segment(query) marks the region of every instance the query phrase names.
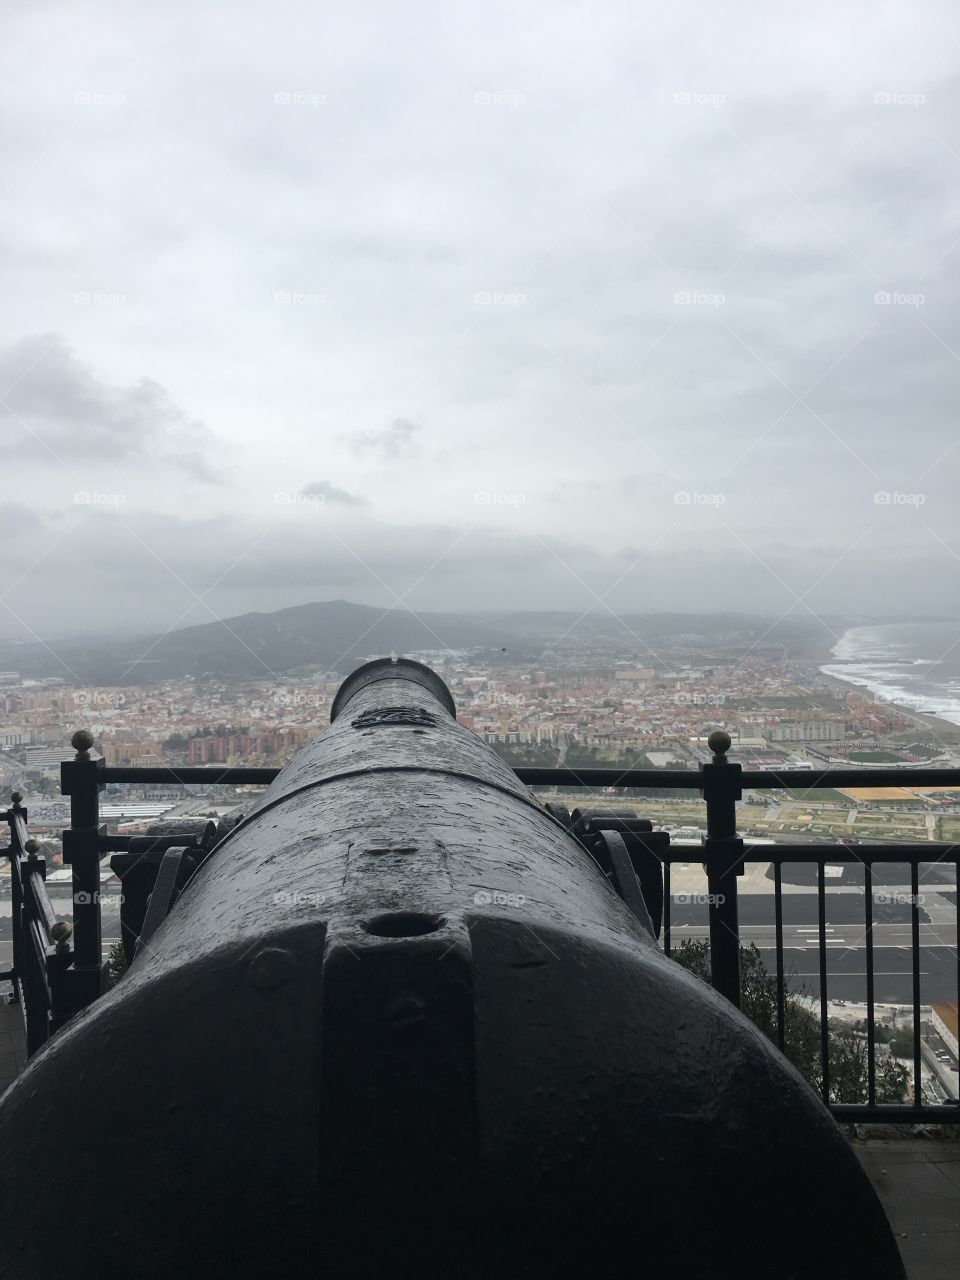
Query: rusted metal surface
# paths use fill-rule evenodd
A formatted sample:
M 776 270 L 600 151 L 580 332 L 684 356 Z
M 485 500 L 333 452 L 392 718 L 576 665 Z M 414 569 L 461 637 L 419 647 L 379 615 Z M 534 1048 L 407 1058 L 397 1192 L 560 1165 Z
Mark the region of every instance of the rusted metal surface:
M 119 985 L 77 1018 L 37 1055 L 0 1104 L 0 1259 L 12 1277 L 61 1277 L 66 1255 L 76 1275 L 245 1277 L 320 1273 L 332 1276 L 581 1276 L 636 1271 L 710 1280 L 859 1280 L 902 1277 L 896 1248 L 875 1195 L 825 1108 L 769 1043 L 725 1001 L 667 959 L 582 846 L 475 734 L 454 722 L 448 693 L 432 671 L 402 662 L 368 664 L 340 689 L 332 726 L 302 750 L 201 866 Z M 56 1204 L 57 1232 L 45 1232 L 50 1190 L 67 1167 L 70 1192 Z

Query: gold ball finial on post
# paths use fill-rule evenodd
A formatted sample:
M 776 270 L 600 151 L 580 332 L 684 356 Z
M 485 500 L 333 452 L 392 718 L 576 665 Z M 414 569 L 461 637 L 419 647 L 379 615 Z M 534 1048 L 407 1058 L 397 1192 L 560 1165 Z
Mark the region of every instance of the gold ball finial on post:
M 56 945 L 57 951 L 62 952 L 69 948 L 69 943 L 73 930 L 72 925 L 66 921 L 59 921 L 51 927 L 51 939 Z
M 76 749 L 78 760 L 89 760 L 89 751 L 93 746 L 95 740 L 93 734 L 89 730 L 83 729 L 79 729 L 71 736 L 71 745 Z
M 726 754 L 730 748 L 732 741 L 730 735 L 726 731 L 718 729 L 713 731 L 708 737 L 707 744 L 714 757 L 713 763 L 718 764 L 727 763 Z

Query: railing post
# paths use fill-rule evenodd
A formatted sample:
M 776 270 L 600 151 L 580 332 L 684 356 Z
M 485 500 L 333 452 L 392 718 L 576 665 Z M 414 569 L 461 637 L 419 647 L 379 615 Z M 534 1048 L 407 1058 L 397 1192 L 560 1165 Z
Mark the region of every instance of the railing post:
M 736 835 L 736 801 L 742 797 L 740 764 L 728 761 L 726 755 L 731 743 L 730 735 L 720 729 L 709 735 L 708 745 L 713 755 L 712 763 L 701 764 L 702 792 L 707 808 L 707 833 L 704 842 L 704 856 L 708 882 L 711 967 L 712 986 L 739 1008 L 740 1004 L 739 930 L 738 925 L 737 876 L 743 874 L 743 841 Z
M 71 800 L 71 827 L 63 832 L 64 863 L 72 866 L 74 964 L 69 972 L 72 987 L 71 1002 L 74 1013 L 92 1002 L 102 993 L 103 970 L 101 932 L 100 879 L 101 833 L 99 814 L 99 793 L 104 785 L 101 778 L 102 761 L 91 760 L 89 752 L 95 740 L 88 730 L 77 730 L 70 740 L 76 751 L 76 759 L 61 763 L 61 792 Z

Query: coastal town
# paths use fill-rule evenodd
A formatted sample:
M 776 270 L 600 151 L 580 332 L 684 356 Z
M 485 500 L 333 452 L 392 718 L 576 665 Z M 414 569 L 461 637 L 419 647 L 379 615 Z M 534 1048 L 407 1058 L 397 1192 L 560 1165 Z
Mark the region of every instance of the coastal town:
M 754 769 L 802 769 L 810 771 L 810 788 L 744 794 L 740 831 L 747 837 L 788 840 L 952 840 L 960 837 L 960 794 L 908 785 L 892 788 L 832 790 L 816 786 L 817 772 L 828 766 L 946 766 L 960 762 L 960 727 L 885 699 L 822 672 L 815 659 L 765 653 L 720 658 L 687 642 L 678 653 L 552 653 L 535 666 L 468 652 L 424 652 L 411 654 L 435 668 L 453 692 L 460 720 L 513 765 L 560 765 L 574 769 L 605 767 L 695 769 L 708 758 L 707 737 L 713 729 L 725 729 L 732 739 L 730 758 Z M 112 766 L 211 766 L 210 786 L 108 786 L 103 817 L 117 834 L 132 833 L 162 814 L 223 813 L 243 802 L 243 792 L 217 783 L 217 766 L 281 766 L 328 723 L 333 696 L 346 672 L 320 670 L 300 676 L 252 680 L 187 676 L 151 684 L 77 688 L 58 677 L 27 679 L 14 671 L 0 672 L 0 784 L 22 792 L 30 808 L 32 833 L 42 841 L 57 841 L 68 820 L 67 802 L 59 797 L 59 764 L 71 757 L 70 736 L 79 727 L 92 731 L 96 754 Z M 698 837 L 703 827 L 702 801 L 692 788 L 629 794 L 631 806 L 680 837 Z M 590 804 L 622 803 L 625 794 L 593 792 Z M 562 798 L 572 805 L 583 802 L 581 788 Z

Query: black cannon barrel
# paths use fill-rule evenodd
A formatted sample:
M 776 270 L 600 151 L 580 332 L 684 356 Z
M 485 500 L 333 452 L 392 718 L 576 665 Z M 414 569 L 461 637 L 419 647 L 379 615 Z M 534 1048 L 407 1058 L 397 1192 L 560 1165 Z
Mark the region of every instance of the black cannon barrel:
M 759 1032 L 718 995 L 664 956 L 583 847 L 474 733 L 456 722 L 451 695 L 436 675 L 416 662 L 383 660 L 363 667 L 343 684 L 330 728 L 304 747 L 200 867 L 117 987 L 73 1020 L 38 1053 L 0 1102 L 0 1274 L 25 1278 L 80 1277 L 459 1276 L 671 1275 L 683 1280 L 895 1280 L 903 1274 L 894 1240 L 873 1191 L 833 1120 L 807 1085 Z

